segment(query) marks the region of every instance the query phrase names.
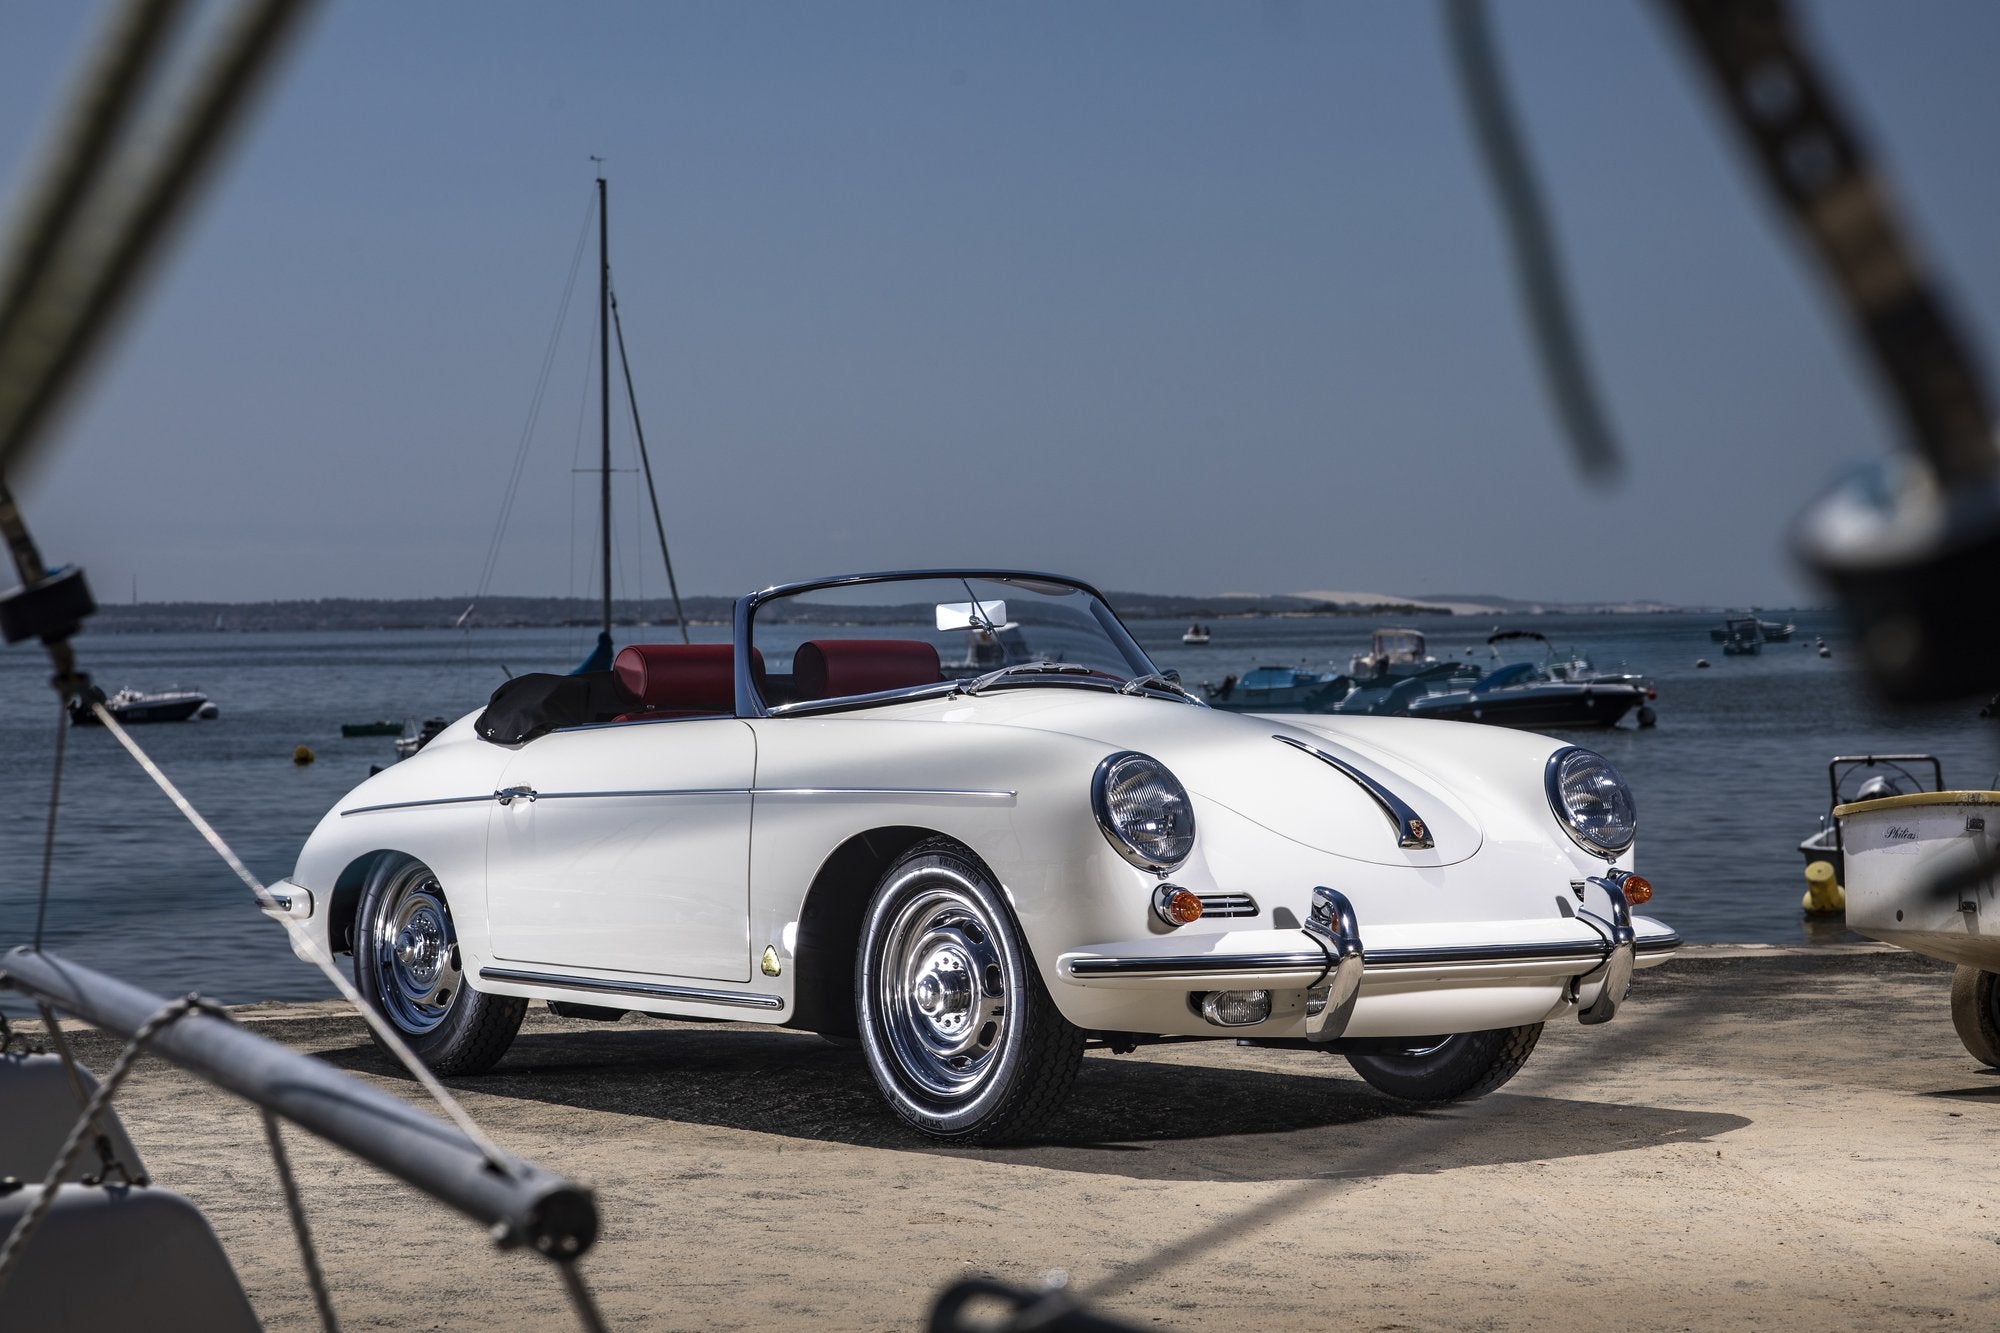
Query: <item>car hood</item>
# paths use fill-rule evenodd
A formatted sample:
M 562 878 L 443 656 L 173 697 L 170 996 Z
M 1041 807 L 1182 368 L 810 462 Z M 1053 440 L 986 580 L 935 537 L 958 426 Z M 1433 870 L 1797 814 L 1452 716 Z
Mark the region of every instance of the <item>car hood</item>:
M 1270 717 L 1231 713 L 1152 698 L 1138 698 L 1073 688 L 1003 689 L 971 699 L 957 698 L 935 709 L 940 720 L 1013 725 L 1095 740 L 1110 748 L 1141 751 L 1163 762 L 1195 797 L 1216 803 L 1284 837 L 1325 852 L 1360 861 L 1389 865 L 1440 866 L 1464 860 L 1479 850 L 1485 833 L 1471 806 L 1437 770 L 1450 768 L 1450 755 L 1433 741 L 1401 748 L 1352 737 L 1335 738 Z M 1394 820 L 1363 784 L 1325 760 L 1275 738 L 1282 736 L 1304 743 L 1375 781 L 1421 818 L 1435 846 L 1427 849 L 1402 849 Z M 1415 727 L 1411 740 L 1439 736 L 1434 722 Z

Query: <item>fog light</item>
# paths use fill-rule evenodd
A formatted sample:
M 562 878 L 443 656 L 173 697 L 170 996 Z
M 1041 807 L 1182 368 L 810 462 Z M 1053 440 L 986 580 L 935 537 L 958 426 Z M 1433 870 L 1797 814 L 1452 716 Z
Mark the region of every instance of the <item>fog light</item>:
M 1218 1026 L 1243 1026 L 1264 1022 L 1271 1014 L 1271 996 L 1268 990 L 1260 989 L 1247 991 L 1224 991 L 1207 993 L 1202 999 L 1200 1009 L 1205 1020 Z
M 1203 905 L 1199 897 L 1188 890 L 1162 882 L 1154 891 L 1152 905 L 1157 916 L 1170 927 L 1178 927 L 1199 920 L 1203 913 Z
M 1630 874 L 1624 877 L 1621 887 L 1627 903 L 1634 906 L 1642 905 L 1650 901 L 1653 893 L 1653 887 L 1648 880 L 1638 874 Z

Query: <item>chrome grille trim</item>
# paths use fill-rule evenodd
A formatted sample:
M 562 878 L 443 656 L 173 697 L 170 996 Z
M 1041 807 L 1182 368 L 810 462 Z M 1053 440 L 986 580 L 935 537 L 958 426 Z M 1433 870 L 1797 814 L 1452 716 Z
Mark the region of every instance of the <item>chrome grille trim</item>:
M 1196 895 L 1203 905 L 1203 919 L 1220 918 L 1246 918 L 1259 916 L 1260 910 L 1254 898 L 1246 893 L 1208 893 Z

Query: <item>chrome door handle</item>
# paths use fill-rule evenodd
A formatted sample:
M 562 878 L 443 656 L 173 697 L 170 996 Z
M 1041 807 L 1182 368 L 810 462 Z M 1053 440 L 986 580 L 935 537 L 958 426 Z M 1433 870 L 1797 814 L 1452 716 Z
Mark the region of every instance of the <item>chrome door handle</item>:
M 536 798 L 538 793 L 531 787 L 523 785 L 496 790 L 494 797 L 498 803 L 504 806 L 512 803 L 515 799 L 520 798 L 532 803 Z

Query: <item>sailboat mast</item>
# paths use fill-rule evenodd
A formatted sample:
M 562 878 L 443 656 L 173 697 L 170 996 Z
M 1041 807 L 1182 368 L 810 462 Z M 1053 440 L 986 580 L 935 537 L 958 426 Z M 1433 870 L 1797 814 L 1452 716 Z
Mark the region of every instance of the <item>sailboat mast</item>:
M 600 355 L 601 455 L 600 477 L 602 560 L 603 633 L 609 636 L 612 626 L 611 496 L 609 354 L 610 327 L 609 306 L 610 278 L 608 251 L 607 180 L 600 174 L 597 179 L 600 244 Z

